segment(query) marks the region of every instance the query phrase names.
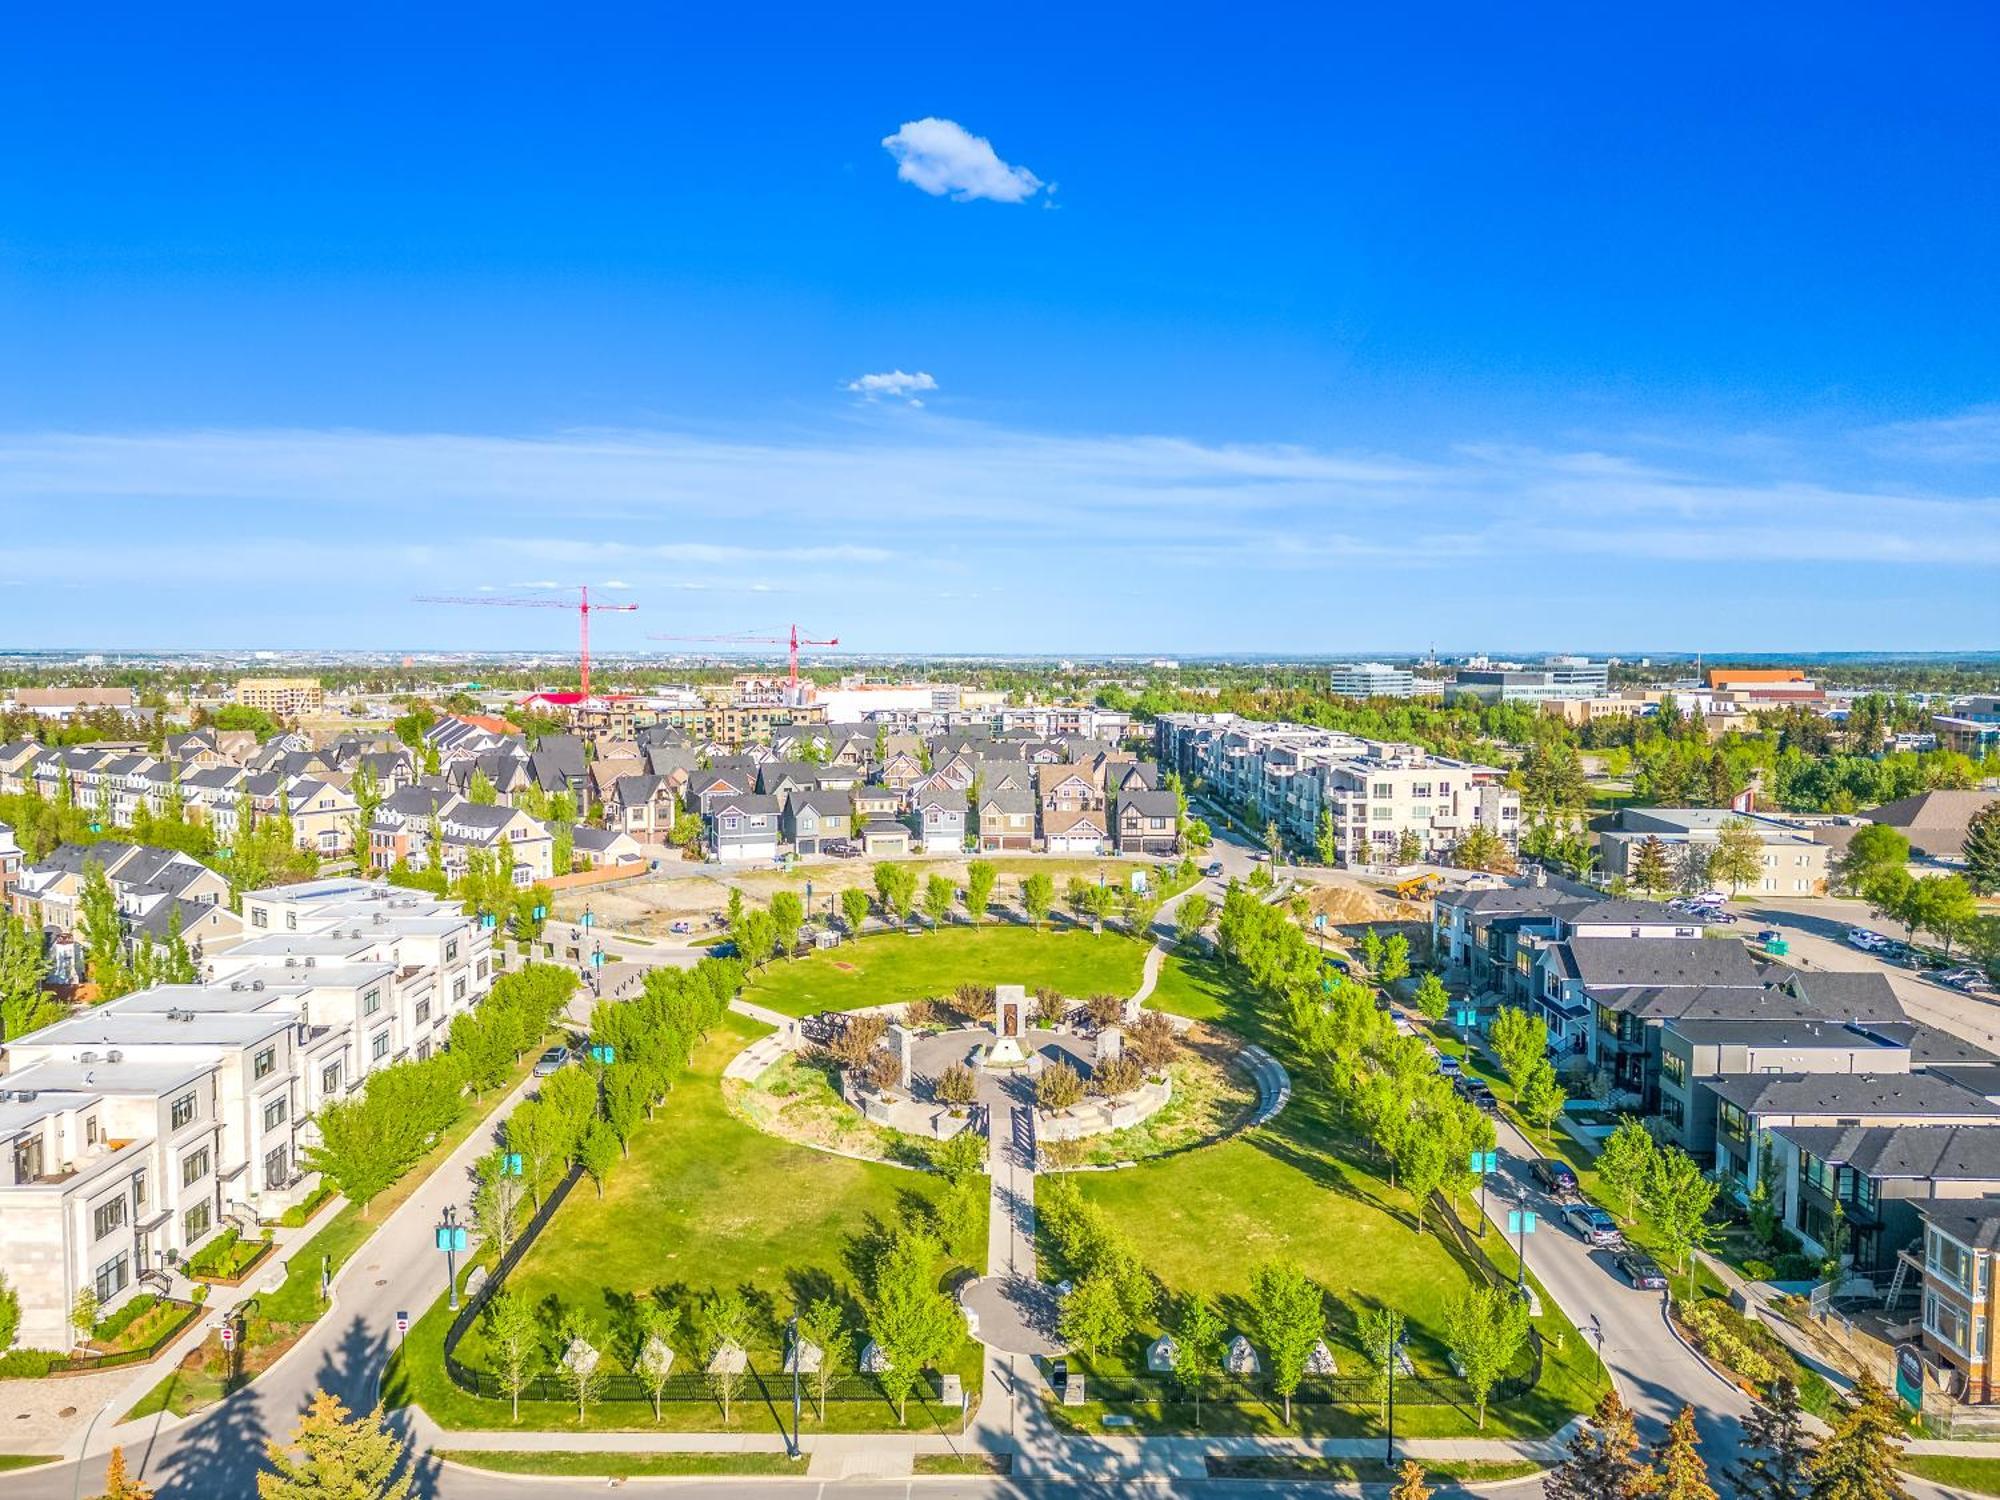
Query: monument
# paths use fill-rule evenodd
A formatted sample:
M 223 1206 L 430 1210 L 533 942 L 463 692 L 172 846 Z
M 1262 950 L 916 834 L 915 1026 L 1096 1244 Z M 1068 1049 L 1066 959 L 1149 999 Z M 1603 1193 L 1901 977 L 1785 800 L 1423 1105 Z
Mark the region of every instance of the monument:
M 995 1028 L 997 1039 L 987 1051 L 983 1059 L 984 1066 L 996 1068 L 1016 1068 L 1026 1063 L 1027 1057 L 1020 1040 L 1026 1033 L 1030 1015 L 1025 987 L 1020 985 L 1000 985 L 995 987 Z

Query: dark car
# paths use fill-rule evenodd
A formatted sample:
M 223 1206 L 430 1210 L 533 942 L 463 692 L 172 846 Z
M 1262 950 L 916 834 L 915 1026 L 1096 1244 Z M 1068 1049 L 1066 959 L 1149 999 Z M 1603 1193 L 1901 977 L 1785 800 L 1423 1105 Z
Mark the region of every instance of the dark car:
M 1498 1105 L 1497 1098 L 1486 1082 L 1474 1077 L 1462 1076 L 1454 1080 L 1454 1087 L 1461 1097 L 1478 1108 L 1489 1113 L 1497 1113 Z
M 1634 1288 L 1645 1290 L 1667 1290 L 1668 1278 L 1652 1257 L 1635 1252 L 1628 1252 L 1617 1257 L 1615 1263 L 1619 1271 Z
M 1577 1201 L 1566 1205 L 1562 1211 L 1564 1222 L 1588 1244 L 1601 1247 L 1622 1244 L 1623 1236 L 1615 1221 L 1605 1210 L 1583 1201 Z
M 840 858 L 848 858 L 857 857 L 861 852 L 859 848 L 851 839 L 830 839 L 822 842 L 820 846 L 821 852 L 829 856 Z
M 1218 861 L 1213 861 L 1206 866 L 1203 873 L 1207 878 L 1220 878 L 1223 873 L 1223 865 Z
M 1556 1197 L 1565 1198 L 1576 1194 L 1578 1190 L 1578 1181 L 1572 1169 L 1564 1162 L 1558 1159 L 1545 1157 L 1535 1160 L 1531 1166 L 1531 1172 L 1538 1184 L 1547 1192 Z

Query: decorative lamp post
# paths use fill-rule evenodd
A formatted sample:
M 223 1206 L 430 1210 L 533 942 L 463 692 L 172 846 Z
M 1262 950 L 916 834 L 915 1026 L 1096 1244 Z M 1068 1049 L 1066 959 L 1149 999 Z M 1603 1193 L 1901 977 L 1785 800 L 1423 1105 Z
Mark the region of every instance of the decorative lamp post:
M 435 1228 L 435 1247 L 446 1255 L 449 1298 L 448 1305 L 450 1310 L 457 1311 L 459 1303 L 455 1272 L 456 1254 L 467 1250 L 467 1229 L 457 1223 L 456 1207 L 447 1206 L 444 1211 L 444 1222 Z
M 1469 1154 L 1469 1170 L 1480 1179 L 1479 1237 L 1483 1238 L 1486 1225 L 1486 1195 L 1488 1178 L 1497 1168 L 1497 1150 L 1480 1151 L 1476 1150 Z
M 1537 1229 L 1537 1215 L 1529 1210 L 1509 1210 L 1507 1226 L 1508 1232 L 1517 1236 L 1517 1290 L 1525 1294 L 1525 1238 Z
M 793 1313 L 788 1325 L 792 1372 L 793 1427 L 787 1436 L 787 1457 L 795 1462 L 803 1456 L 800 1444 L 801 1407 L 801 1373 L 803 1362 L 797 1314 Z

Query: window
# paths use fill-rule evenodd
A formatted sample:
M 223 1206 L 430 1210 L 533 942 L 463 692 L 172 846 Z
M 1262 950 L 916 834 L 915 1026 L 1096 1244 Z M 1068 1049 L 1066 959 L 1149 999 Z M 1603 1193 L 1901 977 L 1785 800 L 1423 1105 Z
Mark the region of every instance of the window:
M 417 1004 L 414 1010 L 414 1024 L 421 1025 L 428 1021 L 431 1013 L 431 1003 L 428 999 Z
M 93 1212 L 93 1240 L 100 1240 L 128 1223 L 127 1200 L 122 1196 L 116 1196 L 96 1206 Z
M 340 1061 L 336 1060 L 325 1067 L 321 1075 L 321 1091 L 323 1096 L 331 1096 L 339 1092 L 341 1085 L 342 1069 Z
M 97 1115 L 88 1116 L 84 1123 L 86 1146 L 94 1146 L 100 1143 L 103 1139 Z
M 129 1282 L 129 1254 L 122 1252 L 98 1268 L 94 1276 L 94 1292 L 100 1305 L 117 1296 Z
M 196 1112 L 196 1095 L 192 1091 L 174 1100 L 171 1106 L 171 1129 L 176 1130 L 183 1128 L 194 1120 Z
M 1971 1252 L 1933 1229 L 1928 1235 L 1927 1268 L 1931 1273 L 1963 1290 L 1971 1287 L 1972 1259 Z
M 1686 1060 L 1676 1053 L 1664 1052 L 1661 1059 L 1661 1072 L 1663 1079 L 1677 1086 L 1683 1085 L 1686 1077 Z
M 188 1208 L 182 1216 L 183 1236 L 184 1243 L 191 1244 L 208 1232 L 212 1221 L 210 1203 L 205 1199 Z
M 459 946 L 458 940 L 454 939 L 447 942 L 444 957 L 446 963 L 455 962 L 458 956 Z
M 1374 783 L 1372 789 L 1372 794 L 1375 798 L 1384 799 L 1394 797 L 1394 788 L 1392 783 Z
M 371 1041 L 370 1053 L 372 1061 L 380 1061 L 388 1055 L 390 1042 L 389 1033 L 386 1028 L 375 1033 Z
M 465 976 L 461 975 L 454 980 L 452 996 L 454 1003 L 466 999 L 468 982 Z
M 270 1075 L 275 1069 L 275 1049 L 266 1047 L 256 1054 L 253 1061 L 253 1080 L 261 1080 Z
M 281 1095 L 267 1102 L 263 1110 L 263 1127 L 267 1132 L 284 1123 L 288 1112 L 288 1099 Z
M 363 995 L 363 1015 L 375 1015 L 381 1008 L 381 997 L 379 988 L 372 988 Z
M 1926 1330 L 1960 1352 L 1967 1352 L 1970 1319 L 1963 1309 L 1934 1292 L 1926 1293 L 1924 1324 Z
M 132 1180 L 132 1206 L 135 1214 L 145 1208 L 149 1201 L 149 1178 L 147 1170 L 142 1168 L 134 1173 Z
M 256 928 L 263 929 L 268 928 L 268 918 L 267 911 L 261 907 L 253 907 L 251 911 L 251 925 Z
M 263 1181 L 268 1188 L 279 1188 L 287 1185 L 289 1178 L 289 1147 L 279 1146 L 266 1154 L 263 1160 Z
M 1669 1123 L 1677 1128 L 1684 1124 L 1684 1105 L 1678 1097 L 1664 1094 L 1661 1099 L 1661 1114 Z
M 211 1158 L 209 1148 L 205 1146 L 185 1154 L 181 1160 L 181 1180 L 184 1187 L 190 1186 L 209 1175 Z
M 479 978 L 483 980 L 488 977 L 489 971 L 489 960 L 485 958 L 481 958 L 476 965 L 476 973 Z

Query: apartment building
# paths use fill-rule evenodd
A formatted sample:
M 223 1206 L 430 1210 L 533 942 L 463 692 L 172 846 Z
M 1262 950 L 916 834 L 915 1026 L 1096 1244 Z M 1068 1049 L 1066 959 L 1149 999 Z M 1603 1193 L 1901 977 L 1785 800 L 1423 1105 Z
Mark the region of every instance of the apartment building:
M 1683 867 L 1689 848 L 1712 851 L 1719 843 L 1723 826 L 1734 821 L 1748 827 L 1762 845 L 1759 876 L 1743 886 L 1744 891 L 1767 895 L 1802 896 L 1825 893 L 1830 846 L 1816 839 L 1811 829 L 1776 818 L 1712 808 L 1621 808 L 1615 826 L 1599 833 L 1601 865 L 1607 877 L 1630 880 L 1639 851 L 1650 839 L 1662 844 L 1675 871 Z
M 457 904 L 367 881 L 329 879 L 244 896 L 245 920 L 257 936 L 205 962 L 200 983 L 153 987 L 83 1011 L 7 1044 L 0 1054 L 0 1266 L 23 1301 L 22 1343 L 42 1347 L 66 1347 L 68 1309 L 86 1286 L 109 1308 L 144 1281 L 163 1289 L 162 1275 L 229 1223 L 253 1227 L 302 1199 L 314 1183 L 300 1165 L 318 1109 L 360 1087 L 370 1072 L 442 1047 L 451 1018 L 484 997 L 492 977 L 491 936 Z
M 1161 765 L 1253 821 L 1274 820 L 1294 848 L 1314 849 L 1322 810 L 1332 814 L 1338 860 L 1349 866 L 1392 861 L 1405 833 L 1412 834 L 1425 857 L 1441 856 L 1473 826 L 1483 826 L 1513 846 L 1521 827 L 1521 803 L 1499 769 L 1432 754 L 1413 745 L 1376 741 L 1295 724 L 1249 721 L 1232 714 L 1173 713 L 1160 716 L 1155 725 L 1155 752 Z
M 2000 1275 L 1995 1275 L 1995 1258 L 2000 1255 L 2000 1198 L 1974 1201 L 1931 1202 L 1924 1207 L 1921 1259 L 1910 1257 L 1922 1278 L 1920 1337 L 1914 1369 L 1907 1372 L 1899 1349 L 1898 1390 L 1920 1392 L 1927 1374 L 1936 1376 L 1961 1399 L 1978 1405 L 2000 1400 L 2000 1351 L 1996 1351 L 1992 1331 L 2000 1322 Z
M 234 692 L 235 700 L 238 705 L 262 711 L 282 720 L 291 721 L 321 713 L 324 701 L 321 683 L 314 677 L 244 677 L 237 680 Z

